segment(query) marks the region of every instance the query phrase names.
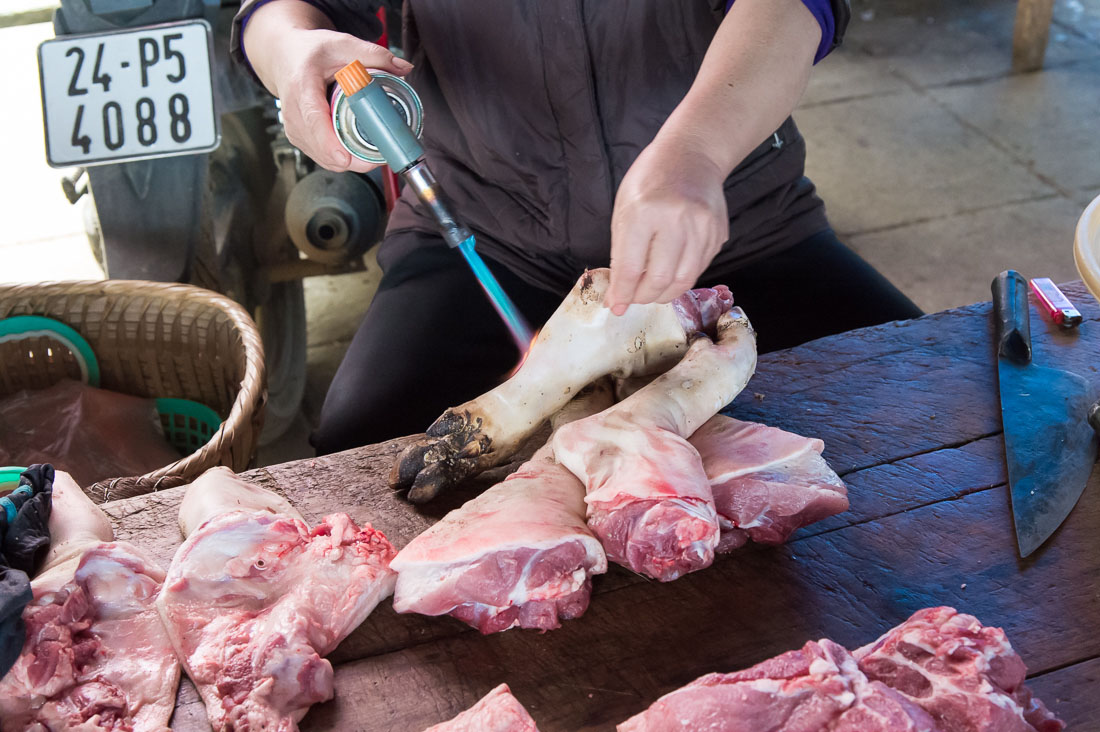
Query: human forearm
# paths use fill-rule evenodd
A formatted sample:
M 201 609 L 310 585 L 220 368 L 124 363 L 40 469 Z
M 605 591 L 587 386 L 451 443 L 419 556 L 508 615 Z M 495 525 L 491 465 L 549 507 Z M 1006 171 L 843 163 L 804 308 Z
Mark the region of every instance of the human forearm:
M 737 0 L 713 39 L 690 91 L 626 173 L 617 193 L 611 224 L 611 285 L 604 303 L 620 316 L 630 303 L 667 302 L 692 287 L 731 233 L 722 182 L 747 154 L 773 133 L 794 108 L 804 90 L 821 37 L 819 22 L 800 0 Z
M 358 60 L 369 68 L 400 75 L 407 73 L 413 67 L 383 47 L 346 33 L 336 31 L 327 15 L 310 4 L 297 0 L 272 0 L 255 9 L 245 24 L 242 41 L 245 53 L 255 72 L 267 89 L 281 100 L 286 134 L 291 143 L 328 170 L 365 172 L 375 165 L 351 156 L 337 138 L 331 122 L 327 86 L 337 71 L 353 60 Z
M 821 37 L 820 25 L 801 0 L 736 0 L 713 39 L 691 89 L 659 131 L 654 143 L 674 145 L 675 149 L 705 157 L 726 176 L 752 150 L 776 130 L 794 109 L 805 89 Z
M 303 0 L 270 0 L 254 10 L 244 27 L 242 41 L 245 53 L 255 73 L 264 85 L 274 96 L 279 97 L 278 80 L 287 77 L 279 66 L 280 60 L 285 60 L 286 54 L 280 52 L 287 32 L 294 30 L 334 30 L 329 18 L 322 12 Z

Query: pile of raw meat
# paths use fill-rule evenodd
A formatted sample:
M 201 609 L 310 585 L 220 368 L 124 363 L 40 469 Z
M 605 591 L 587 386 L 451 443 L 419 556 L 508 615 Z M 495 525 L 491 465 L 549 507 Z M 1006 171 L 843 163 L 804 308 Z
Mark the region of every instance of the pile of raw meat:
M 426 500 L 447 486 L 508 459 L 548 419 L 554 428 L 550 441 L 511 476 L 452 513 L 404 548 L 391 565 L 398 573 L 394 604 L 398 612 L 453 615 L 487 634 L 516 627 L 549 630 L 587 609 L 593 575 L 606 572 L 607 559 L 664 582 L 711 565 L 717 552 L 728 551 L 749 541 L 779 545 L 798 528 L 848 508 L 845 485 L 822 459 L 823 442 L 717 414 L 744 388 L 756 366 L 755 334 L 725 288 L 693 290 L 670 304 L 634 305 L 616 319 L 602 305 L 609 279 L 608 270 L 588 271 L 539 334 L 522 366 L 507 382 L 473 401 L 449 410 L 399 458 L 391 476 L 395 486 L 408 488 L 411 500 Z
M 473 706 L 449 721 L 432 726 L 423 732 L 538 732 L 536 724 L 528 712 L 513 695 L 506 684 L 501 684 L 495 688 Z
M 661 698 L 646 710 L 618 726 L 619 732 L 674 732 L 700 730 L 715 732 L 801 731 L 842 732 L 1057 732 L 1065 727 L 1024 685 L 1026 668 L 1001 629 L 982 626 L 978 619 L 946 607 L 923 609 L 869 645 L 850 652 L 825 638 L 737 673 L 709 674 Z
M 154 604 L 165 572 L 138 547 L 114 540 L 109 520 L 66 473 L 56 472 L 49 523 L 51 546 L 43 569 L 32 581 L 33 600 L 22 612 L 27 632 L 21 656 L 0 682 L 0 728 L 7 730 L 165 730 L 175 705 L 180 668 Z
M 333 669 L 325 657 L 392 592 L 396 611 L 455 616 L 487 634 L 516 627 L 550 630 L 586 612 L 595 575 L 606 572 L 609 560 L 664 582 L 707 567 L 717 554 L 751 542 L 779 545 L 798 528 L 848 508 L 845 486 L 822 458 L 823 442 L 717 414 L 745 387 L 757 364 L 754 332 L 724 288 L 691 291 L 673 303 L 635 306 L 616 319 L 602 305 L 609 272 L 588 272 L 541 332 L 517 374 L 495 390 L 447 412 L 398 460 L 391 479 L 418 501 L 487 468 L 503 464 L 549 419 L 553 430 L 547 443 L 509 477 L 444 518 L 398 553 L 382 533 L 336 512 L 311 528 L 287 500 L 215 467 L 188 487 L 178 517 L 184 540 L 166 573 L 137 547 L 114 540 L 110 522 L 66 474 L 57 472 L 50 523 L 52 547 L 23 616 L 27 629 L 22 655 L 0 683 L 1 729 L 166 731 L 173 710 L 181 665 L 196 686 L 214 730 L 293 732 L 311 705 L 333 698 Z M 1023 686 L 1025 668 L 1001 631 L 944 607 L 920 612 L 873 644 L 852 652 L 822 639 L 736 674 L 711 674 L 665 696 L 618 728 L 623 732 L 702 730 L 736 732 L 1055 732 L 1063 727 Z M 432 732 L 538 732 L 534 721 L 503 684 L 474 706 Z
M 180 525 L 187 538 L 174 557 L 156 604 L 175 651 L 202 698 L 214 730 L 294 730 L 311 705 L 333 698 L 333 669 L 324 657 L 368 617 L 371 611 L 392 592 L 394 576 L 388 565 L 395 551 L 385 536 L 368 525 L 359 528 L 345 513 L 331 514 L 311 529 L 293 507 L 280 496 L 241 481 L 225 468 L 214 468 L 190 486 L 180 507 Z
M 1024 685 L 1025 666 L 1000 629 L 982 626 L 977 619 L 946 607 L 923 609 L 869 645 L 852 652 L 825 638 L 738 672 L 709 674 L 660 698 L 646 710 L 617 726 L 618 732 L 970 732 L 1057 732 L 1065 727 Z M 453 720 L 433 727 L 429 732 L 536 732 L 536 724 L 503 684 Z
M 11 671 L 0 680 L 0 728 L 7 730 L 124 730 L 146 732 L 166 730 L 175 705 L 181 662 L 200 693 L 214 730 L 264 730 L 292 732 L 311 705 L 333 698 L 332 665 L 324 658 L 393 591 L 392 544 L 370 525 L 358 526 L 345 514 L 331 514 L 311 529 L 284 498 L 239 480 L 227 468 L 214 468 L 189 486 L 180 509 L 180 526 L 186 538 L 166 573 L 137 547 L 114 540 L 109 520 L 65 473 L 57 472 L 50 523 L 52 543 L 45 570 L 32 581 L 34 599 L 23 613 L 27 631 L 22 653 Z

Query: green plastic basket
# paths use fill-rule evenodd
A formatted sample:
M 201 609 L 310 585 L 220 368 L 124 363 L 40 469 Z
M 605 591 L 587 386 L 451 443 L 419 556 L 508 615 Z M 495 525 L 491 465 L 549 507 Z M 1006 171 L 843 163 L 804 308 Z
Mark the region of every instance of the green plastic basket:
M 70 326 L 55 319 L 39 316 L 24 315 L 0 319 L 0 343 L 8 341 L 16 341 L 45 336 L 60 344 L 71 352 L 79 367 L 83 382 L 97 388 L 100 384 L 100 370 L 95 354 L 86 339 Z
M 157 398 L 156 406 L 166 438 L 182 455 L 190 455 L 208 443 L 221 426 L 222 420 L 214 410 L 203 404 L 190 400 L 174 398 Z
M 26 468 L 13 466 L 0 466 L 0 493 L 7 492 L 13 490 L 18 486 L 20 478 Z

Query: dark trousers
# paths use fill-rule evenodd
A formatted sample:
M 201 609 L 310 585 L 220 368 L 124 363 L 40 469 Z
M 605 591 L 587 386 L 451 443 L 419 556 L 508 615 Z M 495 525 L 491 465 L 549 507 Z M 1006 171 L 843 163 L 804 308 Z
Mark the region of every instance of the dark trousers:
M 424 431 L 446 408 L 462 403 L 495 386 L 518 362 L 517 348 L 460 256 L 431 235 L 401 232 L 435 241 L 389 267 L 331 385 L 322 408 L 320 423 L 310 439 L 320 455 Z M 736 304 L 744 308 L 757 333 L 760 353 L 791 347 L 814 339 L 857 328 L 922 315 L 918 307 L 859 256 L 840 243 L 832 231 L 822 232 L 795 246 L 730 273 L 706 273 L 699 286 L 729 285 Z M 491 260 L 489 266 L 533 328 L 540 327 L 560 304 L 566 292 L 555 294 L 533 287 Z

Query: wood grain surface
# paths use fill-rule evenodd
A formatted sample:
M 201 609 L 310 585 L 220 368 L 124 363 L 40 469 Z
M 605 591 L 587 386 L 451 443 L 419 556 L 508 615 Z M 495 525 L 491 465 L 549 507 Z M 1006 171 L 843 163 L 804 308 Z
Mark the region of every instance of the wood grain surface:
M 851 510 L 802 530 L 785 547 L 748 547 L 718 559 L 712 567 L 664 585 L 616 568 L 598 579 L 587 615 L 547 634 L 515 630 L 484 637 L 453 619 L 396 615 L 387 601 L 330 656 L 336 669 L 336 699 L 311 710 L 301 729 L 418 732 L 463 710 L 498 683 L 507 682 L 546 732 L 610 729 L 661 695 L 709 671 L 733 671 L 824 636 L 852 648 L 872 640 L 919 608 L 947 604 L 1003 628 L 1028 665 L 1036 693 L 1076 729 L 1100 729 L 1100 632 L 1100 475 L 1095 471 L 1081 501 L 1055 536 L 1026 561 L 1017 557 L 1005 472 L 990 311 L 987 303 L 835 336 L 760 358 L 756 375 L 726 413 L 824 439 L 825 456 L 849 485 Z M 397 440 L 335 455 L 250 471 L 244 477 L 287 497 L 310 522 L 337 510 L 379 527 L 399 548 L 446 512 L 508 472 L 502 468 L 423 509 L 409 505 L 385 485 L 391 462 L 407 441 Z M 1086 318 L 1079 330 L 1064 333 L 1032 309 L 1033 356 L 1038 364 L 1066 368 L 1100 384 L 1100 308 L 1080 283 L 1064 287 Z M 181 539 L 175 518 L 183 488 L 105 504 L 119 537 L 147 547 L 167 565 Z M 194 689 L 185 680 L 173 724 L 176 730 L 209 730 Z

